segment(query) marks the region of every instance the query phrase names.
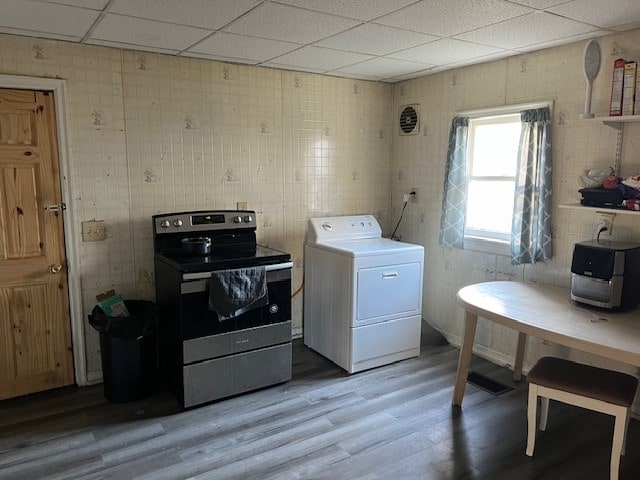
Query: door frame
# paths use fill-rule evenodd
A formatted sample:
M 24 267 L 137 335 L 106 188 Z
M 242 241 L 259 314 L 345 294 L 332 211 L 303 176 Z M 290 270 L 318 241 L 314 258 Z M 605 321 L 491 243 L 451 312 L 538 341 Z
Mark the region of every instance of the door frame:
M 68 140 L 68 129 L 66 87 L 66 81 L 62 79 L 57 79 L 0 74 L 0 88 L 36 90 L 53 92 L 55 105 L 58 152 L 62 201 L 66 204 L 67 208 L 63 215 L 65 250 L 67 261 L 67 275 L 74 370 L 75 381 L 80 386 L 87 386 L 87 369 L 84 334 L 83 310 L 80 281 L 79 257 L 76 242 L 76 217 L 70 179 L 70 160 Z

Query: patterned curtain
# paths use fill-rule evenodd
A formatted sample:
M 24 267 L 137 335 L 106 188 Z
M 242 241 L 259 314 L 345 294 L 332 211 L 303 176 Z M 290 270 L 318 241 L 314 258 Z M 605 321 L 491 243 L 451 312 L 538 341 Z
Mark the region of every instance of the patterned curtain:
M 552 190 L 551 167 L 552 163 L 551 140 L 551 117 L 549 107 L 521 111 L 522 130 L 519 147 L 514 204 L 514 212 L 511 235 L 511 263 L 515 265 L 535 263 L 540 261 L 544 262 L 550 259 L 552 255 L 551 228 L 551 198 Z
M 444 246 L 462 248 L 464 235 L 466 201 L 467 197 L 466 165 L 468 130 L 469 117 L 455 117 L 452 122 L 449 139 L 447 159 L 444 181 L 444 190 L 440 237 L 440 244 Z

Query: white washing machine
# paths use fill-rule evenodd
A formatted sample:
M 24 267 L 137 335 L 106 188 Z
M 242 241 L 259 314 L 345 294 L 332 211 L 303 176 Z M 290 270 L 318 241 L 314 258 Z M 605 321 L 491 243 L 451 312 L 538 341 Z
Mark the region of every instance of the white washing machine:
M 347 216 L 315 218 L 309 220 L 305 248 L 304 343 L 350 373 L 361 371 L 420 355 L 420 349 L 424 256 L 424 247 L 417 245 L 381 238 L 382 231 L 376 219 L 370 215 Z

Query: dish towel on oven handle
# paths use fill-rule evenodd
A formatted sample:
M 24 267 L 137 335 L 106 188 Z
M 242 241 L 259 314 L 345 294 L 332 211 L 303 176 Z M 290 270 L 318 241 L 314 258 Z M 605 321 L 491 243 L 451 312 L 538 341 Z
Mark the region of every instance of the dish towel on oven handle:
M 219 320 L 227 320 L 255 308 L 264 306 L 268 304 L 268 296 L 265 266 L 260 267 L 251 267 L 235 269 L 213 271 L 210 281 L 209 290 L 209 309 L 217 313 Z

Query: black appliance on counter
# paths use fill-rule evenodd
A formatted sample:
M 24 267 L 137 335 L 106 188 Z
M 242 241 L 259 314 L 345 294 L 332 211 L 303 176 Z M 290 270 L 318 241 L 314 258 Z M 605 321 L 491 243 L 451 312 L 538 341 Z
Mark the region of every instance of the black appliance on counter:
M 572 260 L 571 271 L 571 299 L 577 302 L 614 311 L 622 311 L 632 309 L 640 303 L 640 243 L 599 240 L 591 240 L 575 244 Z
M 185 408 L 287 381 L 292 375 L 291 326 L 291 259 L 289 254 L 256 244 L 256 217 L 254 211 L 217 210 L 161 214 L 153 216 L 153 226 L 156 302 L 160 307 L 161 320 L 158 330 L 158 357 L 159 373 L 176 393 Z M 267 303 L 233 317 L 221 319 L 216 311 L 209 309 L 210 280 L 217 272 L 243 268 L 266 270 Z M 208 248 L 185 249 L 185 244 L 199 243 L 201 238 Z

